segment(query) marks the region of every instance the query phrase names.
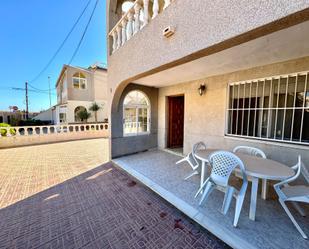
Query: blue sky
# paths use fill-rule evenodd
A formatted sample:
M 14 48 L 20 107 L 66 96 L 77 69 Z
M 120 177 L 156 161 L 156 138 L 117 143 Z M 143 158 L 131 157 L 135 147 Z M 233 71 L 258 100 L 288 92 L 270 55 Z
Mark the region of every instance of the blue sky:
M 0 12 L 0 29 L 1 33 L 0 44 L 0 110 L 7 110 L 9 106 L 16 105 L 21 109 L 25 109 L 25 95 L 24 91 L 18 91 L 9 89 L 12 87 L 24 88 L 25 81 L 31 81 L 44 67 L 55 52 L 75 22 L 89 0 L 11 0 L 9 1 L 1 1 Z M 71 65 L 86 67 L 96 62 L 101 62 L 106 63 L 106 23 L 105 12 L 106 4 L 105 0 L 100 0 L 93 18 L 79 51 Z M 66 44 L 51 65 L 41 77 L 36 81 L 31 84 L 40 89 L 48 89 L 48 76 L 51 76 L 51 85 L 54 86 L 61 69 L 63 65 L 68 63 L 78 43 L 96 0 L 92 0 L 90 5 Z M 39 111 L 49 107 L 49 99 L 47 94 L 41 94 L 33 92 L 29 92 L 29 111 Z M 56 98 L 55 91 L 53 91 L 52 100 L 52 104 L 56 104 Z

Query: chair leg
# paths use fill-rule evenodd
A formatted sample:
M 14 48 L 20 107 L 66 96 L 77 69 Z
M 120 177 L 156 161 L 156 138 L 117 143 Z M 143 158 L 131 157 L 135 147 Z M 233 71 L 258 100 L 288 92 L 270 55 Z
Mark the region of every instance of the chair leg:
M 234 218 L 233 226 L 236 227 L 237 227 L 238 222 L 244 200 L 245 196 L 243 195 L 238 195 L 236 199 L 235 215 Z
M 306 215 L 305 211 L 303 209 L 298 203 L 294 202 L 292 202 L 293 207 L 301 214 L 301 216 L 305 217 Z
M 199 203 L 199 205 L 202 205 L 203 201 L 207 199 L 209 195 L 212 191 L 214 187 L 214 185 L 210 182 L 208 182 L 206 186 L 205 190 Z
M 194 197 L 195 198 L 201 193 L 204 187 L 205 187 L 209 180 L 208 181 L 209 177 L 202 185 L 198 190 Z
M 279 199 L 279 201 L 282 206 L 289 217 L 293 223 L 294 225 L 300 233 L 301 234 L 303 238 L 308 239 L 308 238 L 301 228 L 300 227 L 295 219 L 291 213 L 283 200 Z
M 193 171 L 193 172 L 188 175 L 188 176 L 183 179 L 186 180 L 195 175 L 199 174 L 198 171 Z
M 180 164 L 180 163 L 188 161 L 187 160 L 187 158 L 184 158 L 176 162 L 176 164 Z
M 228 187 L 225 193 L 224 199 L 221 212 L 225 215 L 226 215 L 229 209 L 233 196 L 235 189 L 232 187 Z

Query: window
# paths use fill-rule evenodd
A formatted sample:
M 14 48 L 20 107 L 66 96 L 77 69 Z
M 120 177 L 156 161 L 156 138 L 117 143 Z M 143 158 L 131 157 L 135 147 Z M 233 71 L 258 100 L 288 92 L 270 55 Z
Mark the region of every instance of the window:
M 59 119 L 60 123 L 66 123 L 66 113 L 59 113 Z
M 150 129 L 150 103 L 146 95 L 139 91 L 130 91 L 126 96 L 124 100 L 123 109 L 123 113 L 124 121 L 123 123 L 124 135 L 137 135 L 142 134 L 149 133 Z
M 86 85 L 87 81 L 85 75 L 79 72 L 78 72 L 73 75 L 73 88 L 78 89 L 86 89 Z
M 228 122 L 226 134 L 235 136 L 248 137 L 294 143 L 309 144 L 309 129 L 305 129 L 309 124 L 309 72 L 302 72 L 289 75 L 274 76 L 269 78 L 239 82 L 229 84 L 229 100 L 227 112 Z

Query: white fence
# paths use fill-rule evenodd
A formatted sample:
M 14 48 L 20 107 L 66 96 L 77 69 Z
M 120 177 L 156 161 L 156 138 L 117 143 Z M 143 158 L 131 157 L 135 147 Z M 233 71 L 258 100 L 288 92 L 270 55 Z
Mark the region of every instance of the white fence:
M 57 125 L 35 126 L 29 126 L 7 127 L 0 127 L 1 133 L 0 137 L 21 136 L 25 136 L 44 135 L 62 133 L 69 133 L 84 132 L 101 131 L 108 130 L 110 124 L 106 123 L 95 123 L 97 124 L 93 124 L 63 125 Z
M 107 138 L 109 135 L 109 123 L 91 123 L 89 124 L 81 124 L 59 125 L 32 126 L 6 127 L 0 127 L 0 148 L 6 148 L 23 146 L 56 142 L 70 141 L 74 140 L 96 138 Z

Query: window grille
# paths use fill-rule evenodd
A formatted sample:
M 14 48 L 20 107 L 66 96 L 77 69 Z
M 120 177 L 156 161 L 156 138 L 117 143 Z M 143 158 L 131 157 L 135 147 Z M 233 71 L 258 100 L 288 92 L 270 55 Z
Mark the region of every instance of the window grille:
M 228 85 L 228 95 L 227 122 L 226 135 L 255 138 L 259 139 L 279 141 L 292 143 L 309 144 L 309 81 L 308 83 L 309 72 L 300 72 L 292 74 L 276 76 L 260 79 L 231 83 Z

